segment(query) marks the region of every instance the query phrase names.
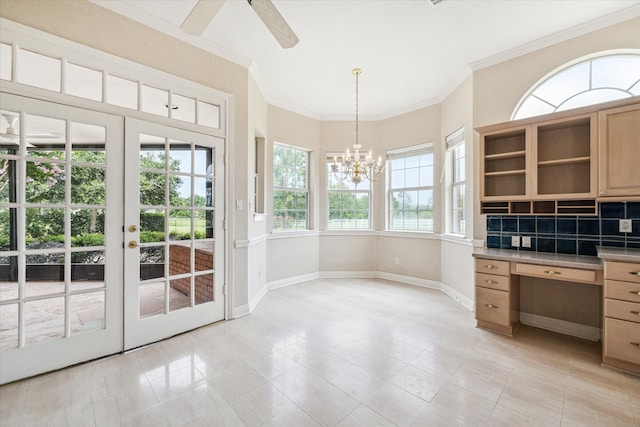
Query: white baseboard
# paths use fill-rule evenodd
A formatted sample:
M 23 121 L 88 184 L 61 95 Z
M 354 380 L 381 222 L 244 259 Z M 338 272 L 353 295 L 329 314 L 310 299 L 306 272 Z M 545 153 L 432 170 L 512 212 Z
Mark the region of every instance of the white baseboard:
M 439 290 L 441 289 L 441 283 L 436 281 L 425 279 L 418 278 L 410 276 L 401 275 L 393 273 L 385 272 L 378 272 L 377 278 L 403 283 L 416 286 Z
M 305 274 L 272 281 L 267 283 L 265 292 L 266 294 L 266 290 L 272 290 L 301 283 L 317 279 L 321 276 L 317 273 L 308 273 L 310 274 Z
M 322 271 L 319 273 L 319 277 L 325 279 L 372 279 L 379 278 L 379 273 L 376 271 Z
M 474 310 L 474 301 L 471 299 L 463 295 L 458 291 L 444 284 L 441 284 L 441 291 L 454 300 L 469 310 L 473 312 Z
M 256 294 L 249 302 L 248 307 L 249 305 L 249 312 L 253 312 L 267 292 L 267 285 L 265 284 Z
M 251 312 L 249 308 L 249 304 L 246 304 L 233 308 L 232 318 L 234 319 L 245 316 L 249 315 Z
M 601 329 L 599 328 L 556 319 L 529 313 L 524 312 L 520 312 L 520 322 L 523 324 L 532 326 L 556 332 L 581 338 L 593 341 L 599 341 L 601 338 Z

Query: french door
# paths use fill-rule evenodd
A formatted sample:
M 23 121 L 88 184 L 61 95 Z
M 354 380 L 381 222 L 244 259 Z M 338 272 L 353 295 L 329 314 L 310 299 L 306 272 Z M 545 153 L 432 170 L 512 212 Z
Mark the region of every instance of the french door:
M 1 97 L 0 154 L 0 384 L 122 351 L 123 307 L 122 271 L 123 267 L 123 201 L 122 196 L 123 118 L 3 93 Z
M 124 346 L 126 350 L 156 341 L 207 324 L 224 319 L 224 165 L 224 140 L 212 136 L 127 118 L 125 136 L 125 245 Z
M 150 343 L 224 318 L 224 140 L 213 136 L 19 96 L 1 93 L 0 115 L 0 384 L 24 378 Z

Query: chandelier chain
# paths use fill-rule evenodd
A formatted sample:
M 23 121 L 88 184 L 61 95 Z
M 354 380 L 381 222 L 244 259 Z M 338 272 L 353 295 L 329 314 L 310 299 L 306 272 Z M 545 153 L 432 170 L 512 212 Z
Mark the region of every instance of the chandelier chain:
M 355 94 L 356 106 L 355 117 L 356 121 L 355 125 L 356 129 L 356 136 L 355 140 L 356 144 L 359 144 L 359 75 L 362 71 L 359 69 L 354 69 L 353 72 L 355 74 L 356 78 L 356 96 Z
M 347 149 L 343 156 L 339 159 L 335 155 L 331 167 L 331 169 L 336 180 L 341 182 L 344 181 L 351 182 L 356 186 L 364 180 L 368 180 L 372 182 L 376 181 L 376 175 L 382 174 L 384 170 L 384 164 L 382 160 L 382 156 L 379 156 L 377 162 L 374 157 L 372 151 L 361 157 L 360 151 L 361 147 L 359 143 L 359 76 L 362 72 L 361 68 L 356 68 L 351 71 L 356 76 L 356 88 L 355 99 L 356 103 L 355 114 L 355 141 L 353 154 Z

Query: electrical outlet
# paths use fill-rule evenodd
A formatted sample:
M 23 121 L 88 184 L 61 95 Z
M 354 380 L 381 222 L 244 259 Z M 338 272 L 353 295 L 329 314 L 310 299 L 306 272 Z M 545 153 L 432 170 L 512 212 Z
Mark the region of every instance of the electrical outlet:
M 520 237 L 518 236 L 512 236 L 511 242 L 511 246 L 514 247 L 520 247 Z
M 395 265 L 399 265 L 400 263 L 400 259 L 401 258 L 397 257 L 395 259 Z
M 522 239 L 522 247 L 525 248 L 531 248 L 531 237 L 529 236 L 523 236 Z
M 619 220 L 619 232 L 624 233 L 628 233 L 632 232 L 632 220 L 630 219 L 623 219 Z

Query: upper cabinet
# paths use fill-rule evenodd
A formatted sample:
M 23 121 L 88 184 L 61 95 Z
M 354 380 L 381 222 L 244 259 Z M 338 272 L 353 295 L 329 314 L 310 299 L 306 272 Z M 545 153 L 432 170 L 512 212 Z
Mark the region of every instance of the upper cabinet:
M 483 193 L 485 200 L 500 200 L 506 197 L 510 199 L 522 199 L 528 196 L 526 175 L 529 156 L 526 147 L 530 145 L 528 141 L 530 137 L 527 127 L 518 127 L 484 134 L 481 149 L 481 155 L 483 159 L 482 172 Z
M 546 116 L 504 123 L 480 128 L 480 188 L 481 214 L 597 215 L 596 199 L 602 197 L 640 197 L 640 103 L 626 100 Z
M 597 179 L 597 138 L 596 113 L 550 121 L 532 125 L 533 140 L 532 145 L 532 156 L 533 164 L 531 175 L 533 182 L 533 198 L 537 199 L 544 198 L 581 198 L 596 197 Z
M 599 189 L 598 196 L 603 198 L 612 197 L 640 197 L 640 104 L 626 106 L 599 111 Z

